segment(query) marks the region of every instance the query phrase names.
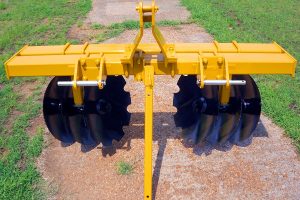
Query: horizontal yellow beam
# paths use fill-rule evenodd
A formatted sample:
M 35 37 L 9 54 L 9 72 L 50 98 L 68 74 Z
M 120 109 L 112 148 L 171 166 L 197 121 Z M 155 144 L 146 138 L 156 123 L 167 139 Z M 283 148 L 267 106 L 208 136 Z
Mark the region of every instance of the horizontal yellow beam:
M 21 76 L 73 76 L 75 64 L 81 59 L 98 59 L 103 53 L 105 61 L 104 70 L 104 75 L 125 75 L 127 70 L 129 75 L 135 75 L 143 70 L 140 64 L 141 55 L 147 65 L 153 65 L 155 75 L 171 75 L 172 68 L 176 74 L 199 74 L 199 64 L 200 66 L 199 54 L 201 58 L 219 57 L 224 58 L 228 63 L 229 74 L 286 74 L 294 76 L 296 67 L 296 60 L 276 43 L 266 44 L 247 44 L 243 43 L 239 44 L 235 42 L 231 43 L 221 43 L 215 42 L 213 43 L 181 43 L 175 44 L 175 56 L 177 60 L 172 67 L 166 67 L 160 48 L 157 44 L 140 44 L 133 59 L 132 66 L 128 66 L 128 63 L 122 63 L 127 47 L 131 44 L 94 44 L 74 45 L 69 44 L 57 46 L 26 46 L 9 60 L 5 64 L 7 75 L 8 77 Z M 86 66 L 88 73 L 87 80 L 96 80 L 98 73 L 97 68 L 93 66 Z
M 215 41 L 214 43 L 175 43 L 175 52 L 178 53 L 202 52 L 231 53 L 282 53 L 283 49 L 275 43 L 266 44 L 254 43 L 219 43 Z M 124 53 L 127 46 L 129 46 L 132 44 L 91 44 L 77 45 L 73 45 L 65 44 L 67 45 L 47 46 L 26 46 L 20 53 L 21 56 L 42 55 L 58 55 L 81 54 L 87 54 L 85 53 L 95 54 L 106 53 L 104 54 L 120 53 Z M 154 43 L 146 44 L 143 43 L 138 45 L 138 50 L 141 50 L 147 53 L 151 53 L 160 52 L 160 49 L 158 45 Z

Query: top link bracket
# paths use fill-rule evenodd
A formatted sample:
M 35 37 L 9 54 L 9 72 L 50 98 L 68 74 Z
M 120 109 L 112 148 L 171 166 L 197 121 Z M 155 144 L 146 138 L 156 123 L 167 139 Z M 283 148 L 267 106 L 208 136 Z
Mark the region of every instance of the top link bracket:
M 173 69 L 172 65 L 176 63 L 177 59 L 175 55 L 175 45 L 173 44 L 167 44 L 165 40 L 165 39 L 158 28 L 156 24 L 156 14 L 159 9 L 155 2 L 155 0 L 152 0 L 152 4 L 150 5 L 145 5 L 142 0 L 137 6 L 136 9 L 138 11 L 139 15 L 139 19 L 140 25 L 139 32 L 133 42 L 133 44 L 128 45 L 125 51 L 125 55 L 123 59 L 122 60 L 123 63 L 129 64 L 129 66 L 133 67 L 133 60 L 134 54 L 135 54 L 143 36 L 144 32 L 144 28 L 145 22 L 147 22 L 151 23 L 153 37 L 154 37 L 163 55 L 165 64 L 165 68 L 170 66 L 170 64 Z M 173 71 L 172 76 L 176 75 Z

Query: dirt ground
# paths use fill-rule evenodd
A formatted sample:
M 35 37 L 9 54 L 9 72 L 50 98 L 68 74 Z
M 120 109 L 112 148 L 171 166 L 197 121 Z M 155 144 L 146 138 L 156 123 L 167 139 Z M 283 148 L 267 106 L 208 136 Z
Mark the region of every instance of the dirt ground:
M 225 148 L 215 149 L 209 146 L 204 147 L 185 148 L 180 139 L 180 129 L 176 128 L 173 119 L 173 114 L 177 111 L 172 105 L 174 93 L 178 91 L 177 82 L 178 77 L 174 79 L 170 77 L 155 77 L 153 165 L 154 196 L 156 200 L 228 199 L 300 199 L 300 160 L 295 148 L 291 143 L 291 140 L 284 135 L 284 131 L 271 122 L 267 117 L 263 116 L 256 130 L 251 146 L 243 147 L 234 146 Z M 53 191 L 52 199 L 92 199 L 109 200 L 122 199 L 135 200 L 143 198 L 143 154 L 144 142 L 143 138 L 144 128 L 144 93 L 143 84 L 129 79 L 124 89 L 131 92 L 132 103 L 128 109 L 132 114 L 130 126 L 124 128 L 126 135 L 120 142 L 115 143 L 116 151 L 113 156 L 102 156 L 101 146 L 87 153 L 82 153 L 80 145 L 76 144 L 69 147 L 62 147 L 59 141 L 54 140 L 50 134 L 46 134 L 47 147 L 43 152 L 38 162 L 39 169 Z M 213 38 L 202 29 L 192 24 L 175 27 L 163 27 L 162 31 L 167 40 L 171 42 L 210 42 Z M 121 175 L 117 174 L 116 162 L 125 161 L 134 164 L 134 172 L 129 175 Z M 127 31 L 118 37 L 105 42 L 116 43 L 130 42 L 134 36 L 136 31 Z M 153 41 L 148 29 L 142 42 Z M 100 0 L 94 0 L 94 6 L 99 4 Z

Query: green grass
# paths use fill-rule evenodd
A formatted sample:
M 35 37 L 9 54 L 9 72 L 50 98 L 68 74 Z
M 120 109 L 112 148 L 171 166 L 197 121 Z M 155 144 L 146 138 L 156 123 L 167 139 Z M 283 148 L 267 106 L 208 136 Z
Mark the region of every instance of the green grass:
M 117 163 L 117 173 L 121 175 L 128 175 L 132 173 L 134 168 L 132 164 L 129 163 L 124 161 L 121 161 Z
M 103 26 L 96 24 L 99 26 L 101 26 L 101 28 L 104 28 L 104 32 L 100 34 L 96 37 L 97 42 L 102 42 L 108 39 L 119 36 L 122 33 L 126 30 L 135 30 L 139 29 L 139 21 L 132 20 L 128 20 L 121 23 L 114 23 L 108 26 Z M 178 25 L 186 23 L 187 22 L 183 22 L 174 20 L 162 20 L 157 23 L 158 26 L 178 26 Z M 150 28 L 151 26 L 151 24 L 149 23 L 145 23 L 145 28 Z
M 23 103 L 15 108 L 22 114 L 17 116 L 9 133 L 6 137 L 1 136 L 2 146 L 6 153 L 2 155 L 0 165 L 1 176 L 0 177 L 0 199 L 18 199 L 35 197 L 40 199 L 43 193 L 39 190 L 34 189 L 39 182 L 39 174 L 35 167 L 34 162 L 35 158 L 40 154 L 43 144 L 43 136 L 41 131 L 38 131 L 34 137 L 30 138 L 26 132 L 26 129 L 29 125 L 29 121 L 38 114 L 41 108 L 40 104 L 37 102 L 40 96 L 40 89 L 37 89 L 37 92 L 31 96 Z
M 300 0 L 272 0 L 268 1 L 254 0 L 228 0 L 224 1 L 214 0 L 181 0 L 182 4 L 191 11 L 193 20 L 198 24 L 202 26 L 218 40 L 222 42 L 228 42 L 235 40 L 242 42 L 269 42 L 276 41 L 291 53 L 298 60 L 300 60 Z M 295 79 L 285 76 L 254 76 L 260 88 L 263 101 L 263 112 L 273 119 L 274 122 L 286 130 L 288 134 L 294 141 L 300 151 L 300 77 L 298 73 Z M 299 72 L 299 63 L 297 67 L 297 72 Z
M 7 8 L 6 3 L 2 2 L 0 2 L 0 10 L 5 10 Z
M 91 25 L 91 28 L 95 30 L 98 30 L 103 28 L 105 27 L 101 24 L 95 23 Z
M 84 16 L 91 9 L 91 0 L 45 0 L 41 1 L 31 0 L 11 0 L 4 3 L 0 2 L 0 102 L 1 109 L 0 116 L 0 147 L 0 199 L 41 199 L 46 198 L 44 191 L 40 187 L 42 181 L 35 165 L 35 159 L 40 155 L 43 145 L 43 130 L 38 128 L 31 138 L 25 129 L 30 126 L 30 120 L 34 118 L 40 113 L 41 109 L 40 101 L 42 86 L 46 83 L 44 78 L 27 78 L 7 80 L 4 71 L 3 62 L 19 49 L 25 44 L 37 45 L 54 44 L 63 44 L 67 42 L 66 34 L 71 25 Z M 32 84 L 32 81 L 37 81 L 36 88 L 32 94 L 24 100 L 21 95 L 14 92 L 13 88 L 21 87 L 25 84 Z M 18 113 L 9 131 L 5 125 L 10 115 L 13 110 Z

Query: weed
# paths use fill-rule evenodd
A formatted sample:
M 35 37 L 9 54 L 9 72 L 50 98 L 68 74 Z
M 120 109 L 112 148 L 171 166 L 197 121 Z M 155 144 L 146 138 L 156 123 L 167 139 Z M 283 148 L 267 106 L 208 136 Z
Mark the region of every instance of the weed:
M 98 30 L 103 28 L 105 27 L 101 24 L 95 23 L 91 25 L 91 28 L 95 30 Z
M 128 175 L 132 173 L 134 168 L 132 167 L 134 166 L 129 163 L 124 161 L 121 161 L 117 163 L 117 173 L 121 175 Z
M 156 25 L 161 26 L 177 26 L 183 24 L 184 24 L 184 22 L 173 20 L 163 20 L 156 23 L 158 24 Z
M 84 23 L 83 20 L 78 20 L 77 24 L 76 22 L 77 27 L 81 28 L 82 27 Z
M 0 2 L 0 10 L 4 10 L 8 7 L 7 6 L 4 2 Z

